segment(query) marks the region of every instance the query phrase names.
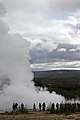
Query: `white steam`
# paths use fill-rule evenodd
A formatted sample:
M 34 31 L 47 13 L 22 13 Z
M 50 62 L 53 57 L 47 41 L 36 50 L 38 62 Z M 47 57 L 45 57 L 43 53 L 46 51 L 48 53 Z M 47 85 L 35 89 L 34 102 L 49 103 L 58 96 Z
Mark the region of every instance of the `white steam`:
M 0 109 L 12 108 L 11 107 L 12 103 L 16 103 L 15 102 L 19 103 L 19 104 L 23 102 L 23 103 L 28 105 L 28 107 L 31 107 L 34 102 L 37 104 L 40 102 L 44 102 L 45 101 L 48 105 L 51 102 L 56 102 L 54 103 L 61 102 L 63 99 L 64 98 L 55 94 L 56 93 L 50 94 L 49 92 L 45 91 L 36 92 L 36 88 L 34 87 L 34 83 L 32 81 L 33 77 L 33 73 L 31 72 L 29 60 L 30 59 L 29 52 L 29 48 L 28 50 L 29 45 L 27 41 L 24 39 L 18 34 L 11 34 L 7 32 L 9 32 L 9 28 L 7 24 L 2 20 L 0 20 Z M 1 17 L 3 12 L 4 14 L 4 8 L 1 8 L 2 6 L 0 5 L 0 11 L 3 10 L 0 13 Z

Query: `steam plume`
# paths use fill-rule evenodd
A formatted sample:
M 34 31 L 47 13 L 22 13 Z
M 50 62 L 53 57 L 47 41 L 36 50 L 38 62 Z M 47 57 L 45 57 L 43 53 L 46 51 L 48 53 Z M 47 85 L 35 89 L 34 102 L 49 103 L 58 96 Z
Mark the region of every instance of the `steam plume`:
M 37 104 L 39 103 L 37 102 L 44 102 L 48 103 L 52 101 L 55 102 L 59 102 L 63 99 L 62 97 L 55 94 L 49 94 L 49 92 L 45 91 L 41 92 L 43 91 L 37 93 L 36 90 L 35 86 L 34 88 L 34 83 L 32 81 L 33 77 L 33 73 L 31 71 L 29 60 L 30 59 L 29 52 L 29 46 L 28 42 L 24 39 L 18 34 L 10 34 L 9 32 L 9 28 L 7 24 L 2 20 L 0 18 L 0 109 L 3 109 L 10 108 L 12 103 L 15 102 L 17 102 L 19 104 L 22 102 L 28 105 L 28 107 L 31 107 L 34 102 Z M 4 15 L 5 11 L 4 7 L 0 4 L 0 16 Z

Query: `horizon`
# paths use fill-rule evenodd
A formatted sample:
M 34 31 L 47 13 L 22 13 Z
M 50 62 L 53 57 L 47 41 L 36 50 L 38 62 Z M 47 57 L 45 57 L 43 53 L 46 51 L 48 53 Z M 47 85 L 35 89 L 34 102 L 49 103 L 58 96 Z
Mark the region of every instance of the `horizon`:
M 32 72 L 39 72 L 40 71 L 40 72 L 53 71 L 80 71 L 80 69 L 75 68 L 77 69 L 65 69 L 61 68 L 63 69 L 57 69 L 47 70 L 32 70 Z

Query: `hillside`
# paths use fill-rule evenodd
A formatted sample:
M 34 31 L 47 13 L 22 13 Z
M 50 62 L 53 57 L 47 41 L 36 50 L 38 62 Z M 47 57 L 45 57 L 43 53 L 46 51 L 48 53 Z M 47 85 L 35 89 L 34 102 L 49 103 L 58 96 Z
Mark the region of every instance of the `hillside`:
M 72 76 L 70 77 L 75 76 L 80 76 L 80 70 L 53 70 L 49 71 L 33 71 L 35 78 L 40 78 L 51 77 L 55 77 L 53 78 L 58 77 L 68 77 Z

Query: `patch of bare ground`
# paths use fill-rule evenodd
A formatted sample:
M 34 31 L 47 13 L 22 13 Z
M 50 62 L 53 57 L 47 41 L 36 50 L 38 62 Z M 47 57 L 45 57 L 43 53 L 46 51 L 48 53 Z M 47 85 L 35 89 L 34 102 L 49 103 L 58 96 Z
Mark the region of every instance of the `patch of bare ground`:
M 49 112 L 45 111 L 46 112 L 33 111 L 31 112 L 26 113 L 28 114 L 24 114 L 10 115 L 5 115 L 7 114 L 1 115 L 0 113 L 0 120 L 80 120 L 80 113 L 76 113 L 68 115 L 61 114 L 63 115 L 55 114 L 49 114 Z

